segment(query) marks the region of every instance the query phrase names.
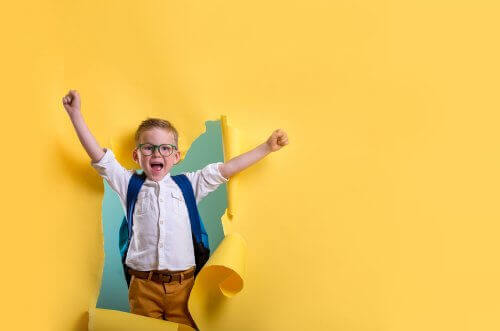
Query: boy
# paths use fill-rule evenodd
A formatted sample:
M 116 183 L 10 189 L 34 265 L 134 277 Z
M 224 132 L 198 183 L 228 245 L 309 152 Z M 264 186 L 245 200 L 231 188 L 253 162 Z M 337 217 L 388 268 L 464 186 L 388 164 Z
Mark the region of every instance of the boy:
M 195 261 L 189 216 L 180 190 L 170 177 L 170 170 L 180 159 L 177 130 L 167 121 L 159 119 L 147 119 L 140 124 L 135 136 L 136 147 L 131 155 L 145 173 L 146 179 L 139 192 L 133 215 L 134 222 L 131 240 L 125 262 L 132 276 L 129 289 L 129 300 L 131 313 L 167 320 L 188 325 L 197 328 L 188 310 L 187 303 L 194 281 Z M 101 148 L 86 125 L 80 111 L 80 97 L 77 91 L 71 89 L 62 101 L 82 145 L 91 159 L 92 165 L 119 196 L 125 211 L 128 183 L 134 171 L 124 169 L 116 160 L 111 150 Z M 267 141 L 250 151 L 232 159 L 225 163 L 220 162 L 209 164 L 199 171 L 185 173 L 192 185 L 197 203 L 221 184 L 228 181 L 230 177 L 261 159 L 271 152 L 276 151 L 288 144 L 287 134 L 281 130 L 275 130 Z M 158 276 L 158 274 L 169 275 L 169 277 Z

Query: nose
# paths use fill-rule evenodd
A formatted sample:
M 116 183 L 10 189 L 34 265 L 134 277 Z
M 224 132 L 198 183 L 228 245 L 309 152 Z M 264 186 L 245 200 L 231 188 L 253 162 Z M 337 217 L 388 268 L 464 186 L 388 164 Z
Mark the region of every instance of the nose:
M 155 148 L 153 152 L 153 156 L 160 156 L 161 158 L 161 152 L 160 154 L 159 146 Z

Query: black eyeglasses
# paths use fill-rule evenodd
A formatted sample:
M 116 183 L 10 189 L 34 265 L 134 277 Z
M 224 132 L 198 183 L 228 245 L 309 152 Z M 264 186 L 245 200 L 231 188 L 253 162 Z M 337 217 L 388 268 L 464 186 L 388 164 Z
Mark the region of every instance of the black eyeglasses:
M 139 144 L 138 147 L 143 155 L 148 156 L 152 155 L 157 148 L 159 152 L 162 156 L 170 156 L 177 148 L 176 146 L 169 144 L 156 145 L 147 143 L 148 144 Z

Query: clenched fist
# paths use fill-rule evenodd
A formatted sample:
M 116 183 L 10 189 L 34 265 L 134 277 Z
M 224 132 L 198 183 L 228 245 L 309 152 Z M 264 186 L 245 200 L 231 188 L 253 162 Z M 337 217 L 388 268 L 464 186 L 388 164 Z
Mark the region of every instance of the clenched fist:
M 79 93 L 75 90 L 69 90 L 68 94 L 67 95 L 63 97 L 62 101 L 63 105 L 67 112 L 70 116 L 80 111 L 80 106 L 81 102 L 80 101 L 80 97 Z
M 272 152 L 276 151 L 280 149 L 284 146 L 288 144 L 288 138 L 286 132 L 280 129 L 276 129 L 268 139 L 266 143 Z

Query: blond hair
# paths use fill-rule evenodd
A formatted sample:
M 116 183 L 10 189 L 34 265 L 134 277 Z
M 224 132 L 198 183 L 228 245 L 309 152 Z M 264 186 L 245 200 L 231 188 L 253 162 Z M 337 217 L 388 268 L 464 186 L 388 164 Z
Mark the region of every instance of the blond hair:
M 157 118 L 148 118 L 142 122 L 139 126 L 135 134 L 135 143 L 138 144 L 140 137 L 141 133 L 150 129 L 155 128 L 159 128 L 164 129 L 171 133 L 174 138 L 175 144 L 178 148 L 178 133 L 175 128 L 169 121 Z

